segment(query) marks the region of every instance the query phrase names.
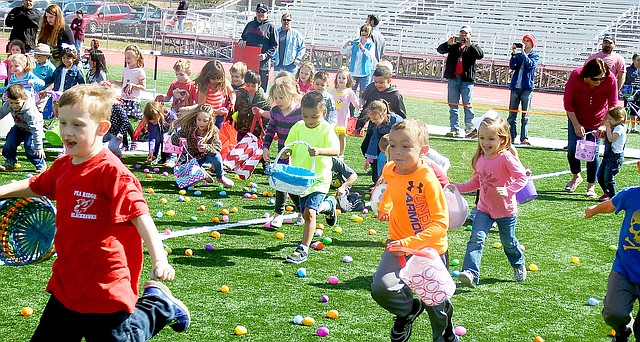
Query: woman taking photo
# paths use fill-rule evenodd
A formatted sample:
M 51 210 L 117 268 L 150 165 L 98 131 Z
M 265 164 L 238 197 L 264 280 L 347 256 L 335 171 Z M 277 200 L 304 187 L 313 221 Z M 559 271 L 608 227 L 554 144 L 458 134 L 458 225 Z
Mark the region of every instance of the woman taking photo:
M 583 180 L 580 174 L 581 168 L 581 161 L 575 157 L 577 141 L 586 136 L 586 140 L 595 142 L 599 145 L 599 138 L 603 136 L 605 129 L 603 125 L 604 118 L 609 109 L 617 106 L 618 96 L 618 90 L 616 78 L 609 70 L 607 64 L 599 57 L 588 62 L 582 67 L 576 69 L 572 72 L 566 85 L 564 96 L 564 105 L 568 120 L 568 152 L 567 157 L 573 178 L 565 185 L 565 191 L 574 192 Z M 587 173 L 587 189 L 586 196 L 590 198 L 597 198 L 594 187 L 596 179 L 596 175 L 600 159 L 596 156 L 594 160 L 586 163 Z
M 373 71 L 378 62 L 375 56 L 375 44 L 372 39 L 372 26 L 365 24 L 360 27 L 360 33 L 359 38 L 346 41 L 341 49 L 341 53 L 347 55 L 351 55 L 349 69 L 352 76 L 356 82 L 352 89 L 357 92 L 358 86 L 361 92 L 372 82 L 373 75 Z
M 71 46 L 64 46 L 67 47 L 73 47 L 75 50 L 75 43 L 73 33 L 70 28 L 65 22 L 62 12 L 59 6 L 54 4 L 47 7 L 40 23 L 40 31 L 37 40 L 38 43 L 44 43 L 50 46 L 51 50 L 51 61 L 55 66 L 59 66 L 61 62 L 60 52 L 62 51 L 62 44 L 67 44 Z M 78 54 L 81 53 L 77 51 Z

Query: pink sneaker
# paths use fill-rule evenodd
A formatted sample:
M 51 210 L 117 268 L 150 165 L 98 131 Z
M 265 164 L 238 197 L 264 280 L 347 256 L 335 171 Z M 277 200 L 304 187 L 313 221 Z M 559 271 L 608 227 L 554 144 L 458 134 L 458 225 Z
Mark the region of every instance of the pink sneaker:
M 218 181 L 218 182 L 222 183 L 225 188 L 231 188 L 234 184 L 234 182 L 223 175 L 223 176 L 217 179 Z

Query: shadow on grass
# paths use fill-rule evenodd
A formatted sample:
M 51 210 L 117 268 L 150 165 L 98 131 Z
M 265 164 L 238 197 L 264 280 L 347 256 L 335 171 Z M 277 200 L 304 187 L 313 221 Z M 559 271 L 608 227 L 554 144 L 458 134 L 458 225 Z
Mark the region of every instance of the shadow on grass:
M 597 200 L 593 199 L 594 198 L 589 198 L 582 194 L 577 191 L 572 193 L 567 192 L 563 190 L 559 190 L 557 191 L 539 191 L 536 200 L 541 201 L 539 200 L 546 201 L 562 201 L 581 202 L 585 202 L 597 204 Z
M 374 241 L 352 240 L 339 240 L 334 238 L 331 244 L 333 245 L 345 247 L 365 247 L 369 248 L 376 247 L 380 247 L 382 242 L 378 241 Z
M 327 283 L 328 282 L 309 283 L 309 285 L 319 288 L 323 289 L 340 290 L 348 290 L 346 291 L 355 290 L 365 290 L 370 291 L 372 279 L 372 275 L 367 276 L 361 276 L 354 278 L 346 280 L 341 280 L 338 284 L 334 285 Z
M 490 285 L 498 283 L 507 283 L 514 282 L 511 280 L 502 279 L 494 278 L 482 278 L 481 282 L 479 286 L 483 286 Z M 474 291 L 474 289 L 465 286 L 459 283 L 456 283 L 456 290 L 454 294 L 455 295 L 457 295 L 469 293 Z
M 248 248 L 238 249 L 233 248 L 229 249 L 224 248 L 211 251 L 206 251 L 202 249 L 194 250 L 193 256 L 175 256 L 170 262 L 174 264 L 179 264 L 196 267 L 225 267 L 234 266 L 237 264 L 229 259 L 232 257 L 249 258 L 253 259 L 274 260 L 283 261 L 282 257 L 273 254 L 283 249 L 293 248 L 295 244 L 282 244 L 280 245 L 262 249 L 252 249 Z M 174 248 L 172 254 L 184 255 L 186 248 Z

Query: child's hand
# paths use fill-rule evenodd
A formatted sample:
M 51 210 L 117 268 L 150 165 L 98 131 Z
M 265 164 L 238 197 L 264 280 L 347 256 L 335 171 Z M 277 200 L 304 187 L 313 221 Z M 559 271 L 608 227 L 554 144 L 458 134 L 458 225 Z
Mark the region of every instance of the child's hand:
M 589 218 L 597 214 L 595 210 L 596 206 L 597 205 L 592 205 L 594 206 L 590 206 L 585 209 L 585 213 L 584 218 Z
M 345 194 L 346 192 L 346 190 L 342 187 L 344 186 L 341 186 L 336 189 L 336 194 L 337 196 L 341 196 Z
M 320 151 L 315 147 L 309 147 L 308 150 L 309 155 L 313 157 L 314 156 L 318 156 L 320 153 Z
M 173 267 L 166 261 L 156 261 L 153 266 L 151 272 L 151 279 L 157 280 L 168 281 L 172 281 L 175 276 L 175 271 Z
M 280 157 L 280 160 L 285 160 L 290 157 L 291 153 L 288 149 L 287 151 L 283 152 Z
M 377 219 L 380 221 L 388 221 L 389 219 L 389 214 L 387 213 L 383 213 L 379 211 L 378 211 L 377 215 Z
M 108 81 L 103 81 L 99 83 L 100 85 L 105 87 L 110 88 L 112 87 L 112 83 Z
M 46 157 L 45 153 L 43 149 L 37 149 L 39 150 L 35 150 L 35 153 L 38 158 L 44 158 Z
M 263 160 L 268 163 L 269 161 L 270 163 L 270 160 L 269 149 L 265 147 L 263 149 Z
M 267 59 L 267 55 L 265 54 L 257 54 L 259 55 L 257 57 L 258 61 L 263 61 Z
M 508 197 L 509 195 L 506 187 L 496 187 L 496 191 L 500 196 L 504 197 Z
M 402 245 L 399 240 L 395 240 L 388 242 L 386 246 L 387 250 L 389 247 L 401 247 Z M 407 254 L 404 252 L 390 252 L 398 256 L 404 256 Z
M 121 134 L 117 134 L 116 136 L 116 140 L 120 141 L 121 140 L 123 139 L 123 135 Z
M 369 158 L 366 158 L 364 165 L 363 164 L 364 171 L 367 171 L 370 165 L 371 163 L 372 165 L 373 159 Z

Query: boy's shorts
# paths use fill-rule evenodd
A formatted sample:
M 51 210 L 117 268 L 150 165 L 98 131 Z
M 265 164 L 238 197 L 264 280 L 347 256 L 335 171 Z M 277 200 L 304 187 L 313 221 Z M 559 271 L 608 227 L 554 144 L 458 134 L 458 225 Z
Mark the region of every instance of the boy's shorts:
M 299 204 L 300 212 L 304 212 L 305 207 L 306 208 L 312 209 L 319 213 L 322 203 L 327 195 L 322 192 L 313 192 L 306 196 L 300 197 Z

